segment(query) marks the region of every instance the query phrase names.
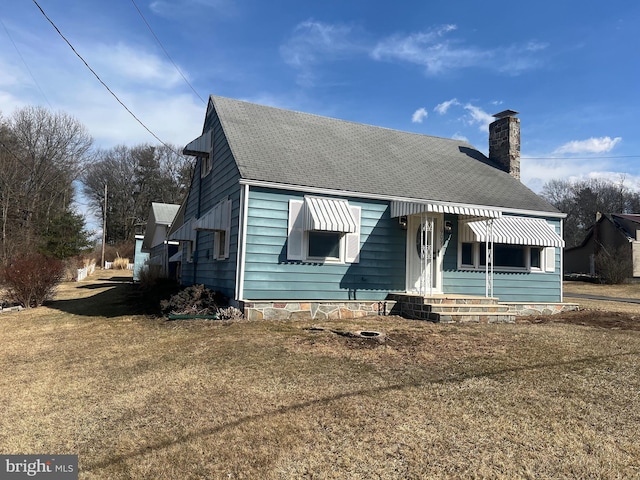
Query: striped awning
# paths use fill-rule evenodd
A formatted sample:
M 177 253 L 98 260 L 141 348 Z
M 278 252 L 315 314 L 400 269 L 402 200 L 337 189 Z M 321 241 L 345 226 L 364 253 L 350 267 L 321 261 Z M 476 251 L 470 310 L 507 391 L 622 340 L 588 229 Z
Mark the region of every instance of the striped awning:
M 425 203 L 398 201 L 391 201 L 391 216 L 392 218 L 417 214 L 428 213 L 446 213 L 487 218 L 497 218 L 501 217 L 501 210 L 488 207 L 469 206 L 438 203 Z
M 492 220 L 492 231 L 493 243 L 534 246 L 551 247 L 564 247 L 564 241 L 555 231 L 554 227 L 547 223 L 544 219 L 523 217 L 505 216 Z M 488 220 L 467 222 L 467 224 L 473 232 L 476 240 L 480 242 L 488 242 L 490 230 L 487 228 Z
M 304 210 L 305 230 L 310 231 L 327 231 L 334 232 L 353 233 L 357 231 L 357 227 L 356 222 L 352 215 L 349 207 L 349 203 L 345 200 L 317 197 L 305 196 L 304 203 Z

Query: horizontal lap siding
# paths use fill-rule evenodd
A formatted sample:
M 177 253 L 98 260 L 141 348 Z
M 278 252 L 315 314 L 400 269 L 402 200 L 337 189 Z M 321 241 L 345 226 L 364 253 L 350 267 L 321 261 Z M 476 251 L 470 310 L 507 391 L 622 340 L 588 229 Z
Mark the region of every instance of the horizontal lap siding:
M 362 201 L 349 199 L 349 204 L 361 207 L 360 263 L 338 265 L 288 261 L 286 249 L 289 199 L 303 199 L 303 194 L 266 189 L 251 189 L 250 193 L 248 217 L 244 285 L 244 298 L 250 300 L 270 299 L 313 300 L 346 300 L 351 299 L 374 300 L 384 299 L 390 291 L 403 291 L 405 282 L 404 233 L 399 227 L 397 220 L 389 218 L 388 202 Z
M 561 278 L 561 249 L 556 247 L 555 266 L 555 272 L 494 272 L 493 282 L 494 288 L 494 296 L 505 302 L 561 302 L 560 294 Z M 458 270 L 458 259 L 457 255 L 458 241 L 458 216 L 448 216 L 445 220 L 450 220 L 453 227 L 451 237 L 444 255 L 444 266 L 443 279 L 444 293 L 485 296 L 486 275 L 484 270 L 480 271 Z M 556 233 L 560 234 L 560 221 L 555 219 L 547 219 L 548 223 L 554 225 Z
M 194 172 L 194 178 L 190 191 L 184 220 L 202 217 L 221 200 L 228 197 L 232 200 L 231 224 L 229 252 L 229 257 L 224 260 L 214 260 L 214 232 L 206 231 L 198 231 L 193 263 L 186 263 L 186 247 L 183 252 L 182 283 L 187 285 L 196 284 L 203 284 L 209 288 L 219 291 L 230 298 L 235 296 L 236 261 L 238 249 L 238 240 L 240 205 L 240 196 L 239 175 L 233 156 L 216 115 L 210 115 L 207 119 L 204 131 L 214 128 L 214 151 L 213 168 L 207 176 L 201 178 L 199 161 Z

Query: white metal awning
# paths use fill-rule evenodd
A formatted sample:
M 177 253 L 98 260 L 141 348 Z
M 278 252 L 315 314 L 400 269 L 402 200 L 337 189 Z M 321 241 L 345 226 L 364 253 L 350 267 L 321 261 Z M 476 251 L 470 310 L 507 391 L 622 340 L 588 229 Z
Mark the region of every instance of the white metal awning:
M 182 241 L 194 241 L 196 232 L 195 233 L 193 220 L 190 220 L 182 225 L 174 232 L 169 235 L 169 240 Z
M 229 228 L 231 209 L 231 202 L 228 198 L 219 202 L 198 219 L 196 220 L 195 227 L 196 230 L 214 231 L 224 231 Z
M 551 247 L 564 247 L 564 241 L 555 231 L 554 227 L 547 223 L 544 219 L 523 217 L 504 216 L 493 220 L 492 230 L 493 243 L 534 246 Z M 487 227 L 487 220 L 467 222 L 478 242 L 485 242 L 489 241 L 489 231 Z
M 416 214 L 431 213 L 445 213 L 488 218 L 499 218 L 502 214 L 500 209 L 488 207 L 470 206 L 436 203 L 426 203 L 399 201 L 391 201 L 391 218 Z
M 200 156 L 198 157 L 208 156 L 210 153 L 212 144 L 211 140 L 212 134 L 211 130 L 207 132 L 190 142 L 183 150 L 183 155 Z
M 350 211 L 349 204 L 346 200 L 306 196 L 304 200 L 305 230 L 310 231 L 327 231 L 334 232 L 353 233 L 357 231 L 357 223 Z
M 195 230 L 219 231 L 224 230 L 223 224 L 223 220 L 222 215 L 217 205 L 216 207 L 212 208 L 196 221 Z

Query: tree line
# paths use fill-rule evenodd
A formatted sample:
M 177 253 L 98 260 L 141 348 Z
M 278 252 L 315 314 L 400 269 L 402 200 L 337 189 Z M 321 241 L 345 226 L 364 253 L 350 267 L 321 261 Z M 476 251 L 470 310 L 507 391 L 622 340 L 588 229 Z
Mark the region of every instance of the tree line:
M 0 116 L 0 266 L 6 265 L 14 258 L 35 252 L 51 257 L 62 259 L 72 257 L 91 247 L 93 232 L 87 231 L 86 218 L 75 209 L 79 186 L 86 197 L 89 209 L 102 220 L 106 217 L 108 244 L 115 244 L 133 241 L 137 226 L 146 222 L 151 202 L 181 203 L 191 182 L 192 164 L 190 159 L 178 153 L 179 149 L 170 145 L 153 146 L 145 144 L 129 147 L 124 145 L 102 150 L 94 148 L 94 142 L 87 129 L 73 117 L 63 112 L 52 112 L 42 107 L 29 106 L 17 110 L 9 117 Z M 104 208 L 104 187 L 106 183 L 108 192 L 106 212 Z
M 146 223 L 151 202 L 180 204 L 187 193 L 193 172 L 193 161 L 179 153 L 179 148 L 169 145 L 154 146 L 147 144 L 132 146 L 119 145 L 109 149 L 95 149 L 91 135 L 84 126 L 69 114 L 29 106 L 17 110 L 9 117 L 0 117 L 0 265 L 6 265 L 12 258 L 30 252 L 39 252 L 47 256 L 61 259 L 71 257 L 90 247 L 92 232 L 87 231 L 85 218 L 73 207 L 77 196 L 76 186 L 80 184 L 91 211 L 102 220 L 106 219 L 106 242 L 111 245 L 133 242 L 134 236 Z M 567 247 L 579 245 L 596 218 L 596 213 L 640 213 L 640 193 L 631 189 L 621 177 L 617 182 L 605 179 L 553 180 L 544 185 L 541 196 L 567 215 L 564 225 L 564 236 Z M 105 184 L 107 195 L 105 211 Z
M 624 213 L 629 214 L 640 213 L 640 192 L 634 190 L 625 183 L 625 179 L 622 175 L 618 181 L 602 178 L 596 178 L 576 180 L 551 180 L 543 186 L 541 196 L 562 212 L 567 214 L 563 227 L 564 239 L 567 248 L 580 245 L 590 228 L 596 221 L 596 213 Z

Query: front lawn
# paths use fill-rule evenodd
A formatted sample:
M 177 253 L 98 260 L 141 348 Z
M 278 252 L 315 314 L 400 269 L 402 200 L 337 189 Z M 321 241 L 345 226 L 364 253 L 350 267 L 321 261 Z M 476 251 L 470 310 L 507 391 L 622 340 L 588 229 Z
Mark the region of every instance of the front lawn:
M 98 285 L 75 285 L 80 295 L 62 293 L 60 302 L 33 311 L 0 315 L 0 452 L 7 454 L 47 453 L 80 455 L 80 479 L 258 479 L 559 478 L 638 478 L 640 474 L 640 444 L 636 435 L 640 419 L 640 333 L 630 316 L 617 323 L 585 326 L 569 314 L 567 323 L 557 318 L 498 325 L 443 325 L 385 317 L 347 322 L 240 322 L 193 321 L 169 322 L 126 314 L 127 284 L 106 282 Z M 384 333 L 382 340 L 335 334 L 370 329 Z

